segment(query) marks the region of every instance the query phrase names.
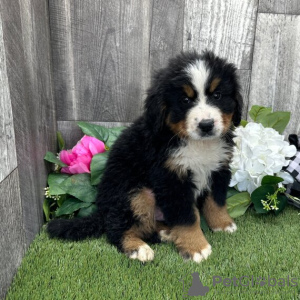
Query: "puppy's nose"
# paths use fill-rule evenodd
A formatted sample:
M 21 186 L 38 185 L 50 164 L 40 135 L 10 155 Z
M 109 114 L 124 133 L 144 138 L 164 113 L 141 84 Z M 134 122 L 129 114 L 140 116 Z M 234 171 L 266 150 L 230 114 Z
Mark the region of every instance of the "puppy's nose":
M 201 121 L 198 125 L 198 126 L 202 131 L 203 132 L 207 133 L 211 131 L 212 131 L 212 130 L 214 126 L 214 119 L 205 119 Z

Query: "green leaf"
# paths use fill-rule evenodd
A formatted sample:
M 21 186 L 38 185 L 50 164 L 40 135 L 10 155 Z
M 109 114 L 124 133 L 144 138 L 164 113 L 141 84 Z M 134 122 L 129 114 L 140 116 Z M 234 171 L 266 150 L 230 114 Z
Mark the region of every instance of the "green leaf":
M 109 152 L 105 151 L 107 152 L 97 154 L 93 156 L 91 163 L 91 184 L 94 185 L 98 185 L 100 182 L 105 168 Z
M 90 215 L 95 212 L 96 212 L 97 208 L 97 205 L 93 204 L 89 205 L 91 206 L 85 207 L 80 209 L 78 215 L 77 213 L 77 217 L 84 217 Z
M 84 134 L 94 137 L 102 141 L 106 144 L 107 141 L 109 137 L 109 130 L 106 128 L 102 126 L 94 124 L 83 122 L 77 122 L 78 126 L 80 127 Z
M 278 210 L 275 210 L 275 215 L 277 215 L 282 211 L 283 211 L 287 204 L 287 197 L 283 194 L 278 194 L 277 196 L 277 200 L 279 200 L 279 202 L 277 206 L 278 208 Z
M 65 143 L 63 138 L 61 132 L 57 131 L 57 138 L 59 151 L 60 151 L 64 149 L 65 149 Z
M 81 208 L 90 206 L 92 204 L 85 202 L 83 202 L 75 198 L 68 198 L 62 205 L 62 206 L 58 208 L 55 214 L 56 217 L 63 215 L 67 215 L 71 214 Z
M 257 213 L 268 213 L 268 211 L 264 209 L 262 204 L 261 201 L 262 200 L 266 200 L 266 195 L 270 194 L 274 194 L 275 190 L 276 189 L 274 185 L 263 185 L 261 186 L 252 192 L 251 197 L 251 201 L 253 202 L 254 206 L 255 209 Z
M 265 127 L 269 127 L 277 130 L 281 135 L 283 132 L 290 120 L 290 112 L 277 111 L 277 112 L 270 113 L 265 116 L 263 120 L 262 119 L 260 123 Z
M 204 233 L 208 231 L 209 229 L 209 227 L 203 215 L 201 215 L 200 218 L 200 226 L 202 230 Z
M 60 184 L 60 188 L 69 194 L 85 202 L 89 202 L 90 203 L 95 202 L 95 201 L 97 194 L 97 188 L 91 185 L 90 174 L 85 173 L 83 174 L 79 174 L 73 175 L 71 176 Z
M 241 120 L 240 125 L 240 126 L 245 127 L 248 123 L 249 122 L 245 120 Z
M 229 187 L 227 191 L 226 199 L 227 198 L 229 198 L 235 195 L 236 194 L 241 193 L 233 187 Z
M 54 153 L 48 151 L 45 156 L 44 159 L 45 160 L 58 165 L 61 167 L 63 167 L 68 166 L 62 162 L 58 159 Z
M 227 205 L 227 209 L 229 214 L 232 218 L 236 218 L 243 215 L 246 211 L 249 206 L 250 206 L 251 202 L 250 194 L 247 192 L 242 192 L 237 194 L 236 194 L 226 200 Z
M 66 194 L 66 191 L 61 188 L 60 185 L 61 183 L 70 177 L 71 176 L 66 174 L 60 173 L 50 173 L 48 177 L 48 179 L 49 191 L 50 195 L 61 195 Z
M 257 105 L 253 105 L 250 110 L 249 113 L 250 116 L 253 121 L 259 123 L 263 120 L 266 115 L 272 112 L 272 108 L 268 107 L 265 107 Z
M 262 180 L 261 185 L 268 185 L 277 184 L 283 181 L 285 181 L 280 177 L 267 175 L 265 176 L 264 176 Z
M 118 138 L 122 132 L 126 127 L 122 126 L 124 127 L 118 127 L 110 128 L 109 131 L 109 137 L 106 143 L 106 144 L 110 149 L 112 146 Z
M 52 201 L 53 200 L 49 198 L 45 198 L 43 204 L 43 210 L 45 217 L 46 222 L 48 222 L 50 219 L 50 205 Z

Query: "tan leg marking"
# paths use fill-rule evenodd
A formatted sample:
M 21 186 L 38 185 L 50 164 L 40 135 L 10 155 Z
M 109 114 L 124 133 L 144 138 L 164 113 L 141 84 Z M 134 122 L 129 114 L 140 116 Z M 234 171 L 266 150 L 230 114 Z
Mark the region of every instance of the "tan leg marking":
M 133 195 L 131 199 L 131 208 L 135 217 L 139 221 L 130 228 L 130 229 L 125 232 L 123 236 L 122 245 L 123 250 L 129 257 L 133 259 L 137 259 L 143 262 L 153 260 L 154 256 L 154 252 L 142 239 L 152 234 L 155 230 L 155 219 L 154 215 L 155 205 L 155 199 L 154 195 L 151 190 L 144 188 Z
M 221 207 L 214 201 L 211 195 L 209 195 L 205 201 L 203 206 L 203 210 L 204 216 L 210 228 L 214 231 L 224 231 L 232 233 L 233 232 L 237 229 L 236 225 L 232 219 L 229 215 L 227 211 L 226 205 Z
M 168 241 L 173 241 L 182 256 L 186 258 L 189 258 L 198 263 L 207 258 L 211 253 L 211 247 L 205 238 L 200 227 L 200 218 L 199 214 L 198 209 L 195 209 L 196 218 L 196 222 L 192 225 L 188 226 L 175 226 L 171 228 L 169 234 L 166 234 L 168 230 L 161 230 L 160 234 L 162 238 Z

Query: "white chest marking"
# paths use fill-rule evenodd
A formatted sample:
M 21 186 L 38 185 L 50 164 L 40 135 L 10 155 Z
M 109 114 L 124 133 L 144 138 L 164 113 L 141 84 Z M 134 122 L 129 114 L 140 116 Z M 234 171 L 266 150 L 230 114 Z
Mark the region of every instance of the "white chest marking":
M 205 188 L 210 188 L 210 181 L 211 173 L 218 170 L 223 162 L 229 159 L 229 154 L 225 144 L 222 140 L 218 139 L 210 140 L 200 141 L 194 140 L 188 141 L 186 145 L 184 145 L 177 150 L 172 154 L 173 162 L 174 164 L 187 171 L 190 170 L 192 174 L 193 181 L 196 187 L 195 194 L 196 197 L 200 195 L 201 191 Z

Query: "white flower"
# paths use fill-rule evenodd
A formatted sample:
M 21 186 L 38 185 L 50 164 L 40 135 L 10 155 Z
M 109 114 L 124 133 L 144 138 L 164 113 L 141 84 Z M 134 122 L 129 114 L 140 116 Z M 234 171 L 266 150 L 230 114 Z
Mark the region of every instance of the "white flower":
M 293 182 L 293 178 L 288 173 L 281 171 L 283 167 L 289 165 L 289 160 L 288 159 L 296 154 L 296 147 L 283 140 L 284 136 L 279 134 L 277 131 L 271 128 L 266 128 L 261 124 L 250 122 L 244 127 L 241 126 L 236 128 L 234 141 L 236 145 L 234 148 L 234 155 L 231 163 L 232 177 L 230 184 L 231 187 L 234 186 L 240 191 L 247 191 L 251 194 L 255 189 L 261 185 L 262 178 L 266 175 L 274 175 L 284 179 L 283 184 Z

